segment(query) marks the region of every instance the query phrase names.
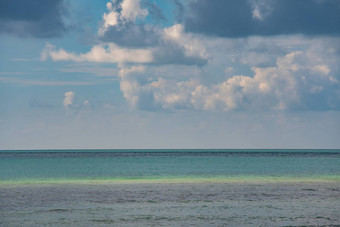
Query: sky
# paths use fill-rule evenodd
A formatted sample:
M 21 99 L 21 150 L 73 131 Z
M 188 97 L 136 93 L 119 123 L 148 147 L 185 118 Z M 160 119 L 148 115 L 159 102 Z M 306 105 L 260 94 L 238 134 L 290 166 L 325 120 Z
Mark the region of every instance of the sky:
M 0 149 L 75 149 L 184 148 L 340 148 L 340 0 L 332 0 L 165 0 L 0 0 Z

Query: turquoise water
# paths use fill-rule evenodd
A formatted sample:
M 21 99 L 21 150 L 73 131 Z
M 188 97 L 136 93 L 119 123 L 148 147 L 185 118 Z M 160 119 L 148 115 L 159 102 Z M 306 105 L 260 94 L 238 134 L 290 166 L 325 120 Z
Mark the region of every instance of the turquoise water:
M 337 180 L 340 175 L 340 150 L 41 150 L 37 151 L 0 151 L 0 182 L 38 180 L 68 180 L 105 179 L 145 179 L 184 178 L 192 178 L 237 177 L 249 178 L 260 177 L 332 177 Z

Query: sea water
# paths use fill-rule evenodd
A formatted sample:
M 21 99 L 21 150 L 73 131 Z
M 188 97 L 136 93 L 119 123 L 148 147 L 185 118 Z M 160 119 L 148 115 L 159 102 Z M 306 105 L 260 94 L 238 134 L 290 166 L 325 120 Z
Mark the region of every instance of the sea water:
M 223 225 L 240 226 L 329 225 L 340 225 L 339 213 L 340 207 L 340 150 L 44 150 L 30 151 L 0 151 L 0 226 L 39 226 L 44 225 L 87 226 L 100 225 L 133 226 L 168 225 L 175 226 L 219 226 Z
M 324 177 L 337 178 L 340 173 L 340 150 L 56 150 L 40 150 L 38 151 L 0 151 L 0 182 L 46 180 L 84 180 L 145 179 L 184 178 L 241 177 L 300 177 L 307 178 Z

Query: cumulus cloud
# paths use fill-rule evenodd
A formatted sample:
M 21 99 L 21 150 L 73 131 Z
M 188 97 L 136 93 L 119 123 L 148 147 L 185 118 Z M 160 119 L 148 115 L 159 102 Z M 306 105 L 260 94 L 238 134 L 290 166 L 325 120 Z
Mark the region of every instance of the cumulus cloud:
M 122 20 L 130 21 L 134 21 L 138 18 L 143 18 L 147 16 L 148 15 L 148 11 L 146 9 L 142 9 L 140 6 L 140 0 L 123 0 L 121 4 L 121 16 Z
M 170 78 L 166 79 L 161 77 L 156 78 L 150 81 L 142 81 L 138 79 L 145 71 L 144 67 L 121 69 L 121 89 L 125 97 L 133 107 L 152 110 L 156 108 L 175 110 L 175 109 L 221 110 L 223 111 L 251 109 L 273 109 L 277 110 L 298 109 L 312 109 L 316 110 L 340 108 L 339 104 L 340 99 L 339 95 L 340 85 L 336 78 L 337 72 L 336 66 L 318 56 L 319 53 L 312 49 L 305 51 L 294 51 L 284 56 L 278 58 L 274 67 L 252 67 L 253 76 L 241 75 L 235 75 L 219 83 L 207 85 L 201 80 L 192 78 L 187 80 L 175 80 Z M 318 98 L 320 102 L 311 102 L 311 97 Z
M 64 15 L 66 14 L 67 8 L 64 0 L 57 0 L 53 1 L 39 0 L 30 1 L 22 0 L 0 0 L 0 33 L 8 33 L 23 37 L 39 37 L 37 38 L 54 37 L 59 36 L 66 32 L 67 28 L 63 20 Z
M 256 35 L 266 36 L 270 35 L 291 34 L 322 35 L 340 35 L 340 3 L 336 0 L 325 0 L 319 1 L 315 0 L 307 1 L 285 0 L 270 1 L 264 0 L 233 0 L 229 1 L 209 0 L 191 1 L 188 7 L 189 12 L 186 16 L 184 23 L 188 31 L 210 35 L 225 37 L 244 37 Z
M 75 93 L 71 91 L 67 91 L 69 92 L 65 92 L 64 97 L 63 104 L 65 108 L 68 108 L 74 104 Z
M 41 54 L 41 59 L 44 60 L 50 58 L 55 61 L 59 61 L 63 60 L 81 62 L 98 62 L 121 63 L 142 63 L 165 64 L 175 64 L 198 65 L 202 65 L 206 64 L 209 58 L 204 46 L 199 40 L 192 35 L 185 33 L 182 25 L 178 24 L 163 29 L 159 34 L 159 45 L 153 47 L 141 48 L 123 47 L 119 46 L 113 42 L 99 44 L 92 47 L 89 52 L 80 54 L 69 52 L 63 49 L 56 49 L 52 44 L 47 44 Z M 130 38 L 135 36 L 128 35 Z
M 81 62 L 99 62 L 122 63 L 178 64 L 193 65 L 203 65 L 207 63 L 209 59 L 204 46 L 195 35 L 185 32 L 183 25 L 179 24 L 163 28 L 143 20 L 148 14 L 147 8 L 142 8 L 140 0 L 125 0 L 121 1 L 111 1 L 106 4 L 107 12 L 103 14 L 103 19 L 102 24 L 98 31 L 99 44 L 94 45 L 89 52 L 85 53 L 76 54 L 63 49 L 56 49 L 53 45 L 47 44 L 40 57 L 44 60 L 50 58 L 55 61 L 63 60 Z M 140 19 L 139 23 L 135 22 Z
M 71 91 L 69 91 L 64 93 L 63 105 L 67 113 L 82 113 L 82 112 L 90 110 L 91 106 L 91 104 L 89 100 L 85 99 L 82 103 L 80 101 L 80 103 L 75 100 L 75 96 L 76 96 L 75 92 Z
M 103 16 L 103 26 L 99 29 L 98 34 L 102 35 L 107 31 L 110 26 L 114 26 L 118 24 L 119 23 L 124 23 L 133 22 L 138 18 L 143 18 L 147 16 L 149 12 L 145 9 L 140 8 L 140 0 L 126 0 L 119 2 L 120 1 L 115 1 L 113 0 L 112 2 L 108 2 L 106 6 L 107 6 L 108 13 L 104 13 Z
M 126 0 L 122 1 L 112 1 L 107 3 L 107 8 L 108 12 L 103 14 L 102 26 L 99 28 L 98 33 L 100 40 L 107 42 L 113 42 L 119 45 L 129 47 L 139 47 L 152 46 L 157 45 L 157 39 L 159 31 L 157 28 L 152 25 L 138 24 L 135 23 L 136 19 L 141 19 L 145 18 L 148 14 L 148 10 L 141 7 L 140 0 Z
M 145 71 L 145 67 L 141 66 L 133 66 L 129 68 L 121 68 L 118 74 L 120 78 L 120 90 L 122 91 L 124 96 L 131 106 L 136 107 L 138 102 L 140 101 L 141 91 L 141 87 L 135 75 L 135 74 L 139 74 L 144 72 Z
M 203 65 L 207 63 L 208 57 L 204 47 L 200 41 L 191 34 L 185 32 L 183 25 L 179 24 L 164 28 L 158 26 L 153 24 L 147 23 L 141 21 L 137 24 L 135 19 L 144 19 L 148 14 L 148 10 L 141 7 L 139 0 L 125 0 L 120 2 L 108 2 L 107 7 L 108 13 L 104 13 L 103 18 L 103 25 L 100 27 L 98 32 L 100 41 L 111 43 L 128 48 L 139 48 L 150 49 L 154 58 L 153 63 L 160 64 L 174 64 Z M 132 12 L 133 11 L 135 13 L 131 15 L 127 12 Z

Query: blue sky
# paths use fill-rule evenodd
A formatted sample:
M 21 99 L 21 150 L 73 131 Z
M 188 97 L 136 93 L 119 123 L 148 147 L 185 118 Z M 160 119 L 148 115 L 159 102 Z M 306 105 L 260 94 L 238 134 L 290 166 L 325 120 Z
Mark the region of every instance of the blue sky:
M 126 148 L 340 148 L 340 0 L 334 0 L 233 0 L 229 1 L 207 0 L 156 0 L 114 0 L 110 1 L 70 0 L 31 0 L 0 0 L 0 149 Z

